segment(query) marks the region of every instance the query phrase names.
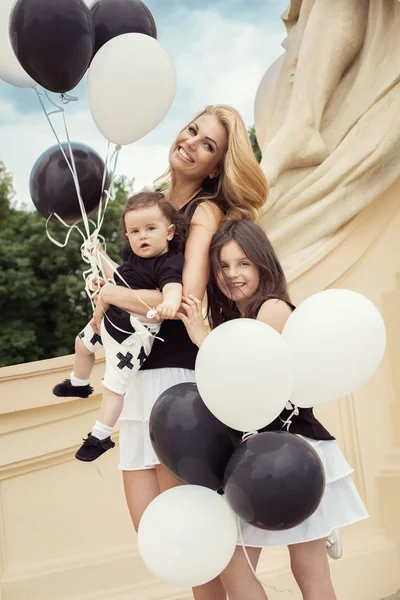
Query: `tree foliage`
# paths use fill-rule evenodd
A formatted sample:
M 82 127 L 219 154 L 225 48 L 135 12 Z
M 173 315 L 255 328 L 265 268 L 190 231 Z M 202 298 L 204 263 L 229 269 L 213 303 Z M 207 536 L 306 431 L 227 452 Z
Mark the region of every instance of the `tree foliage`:
M 82 273 L 87 267 L 80 255 L 81 236 L 75 230 L 71 235 L 68 245 L 60 249 L 47 238 L 44 219 L 35 211 L 29 212 L 13 208 L 11 202 L 13 195 L 12 177 L 0 162 L 0 356 L 0 366 L 4 366 L 54 357 L 72 353 L 74 349 L 74 338 L 91 316 L 91 306 L 84 289 Z M 107 251 L 116 262 L 120 262 L 122 244 L 119 231 L 120 216 L 128 195 L 130 184 L 125 178 L 117 184 L 117 197 L 108 207 L 102 231 L 107 243 Z M 64 227 L 55 223 L 50 223 L 49 228 L 53 236 L 60 241 L 65 240 L 66 231 Z
M 261 162 L 262 154 L 260 147 L 259 147 L 256 135 L 255 126 L 253 125 L 248 129 L 248 133 L 252 148 L 256 158 L 259 164 Z

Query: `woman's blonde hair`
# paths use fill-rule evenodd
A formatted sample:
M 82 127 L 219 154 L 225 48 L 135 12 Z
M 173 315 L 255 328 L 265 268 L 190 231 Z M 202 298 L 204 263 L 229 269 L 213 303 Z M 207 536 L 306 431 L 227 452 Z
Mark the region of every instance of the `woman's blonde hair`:
M 235 108 L 225 105 L 210 105 L 187 124 L 185 128 L 194 121 L 204 114 L 215 116 L 227 132 L 228 140 L 228 146 L 224 157 L 219 166 L 220 174 L 211 180 L 208 176 L 203 183 L 203 192 L 197 199 L 213 201 L 220 207 L 226 219 L 240 219 L 245 218 L 257 221 L 259 211 L 267 200 L 268 192 L 268 187 L 266 178 L 254 155 L 246 128 L 242 118 Z M 165 174 L 172 186 L 174 182 L 173 171 L 169 168 Z

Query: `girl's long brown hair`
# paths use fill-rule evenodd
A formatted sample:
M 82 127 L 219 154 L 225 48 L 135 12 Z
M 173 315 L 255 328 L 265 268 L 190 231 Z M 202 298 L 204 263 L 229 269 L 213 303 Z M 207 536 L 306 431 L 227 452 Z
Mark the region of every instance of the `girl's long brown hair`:
M 224 276 L 220 259 L 222 247 L 230 241 L 234 241 L 240 246 L 247 257 L 259 269 L 260 281 L 257 291 L 248 306 L 244 316 L 248 318 L 256 318 L 260 308 L 266 300 L 274 298 L 282 300 L 292 306 L 287 287 L 286 279 L 281 265 L 271 244 L 262 228 L 257 224 L 247 219 L 240 220 L 226 220 L 212 239 L 210 247 L 210 276 L 207 288 L 208 302 L 208 317 L 211 327 L 214 328 L 223 323 L 241 316 L 235 302 L 228 298 L 220 289 L 218 282 L 218 276 Z M 227 288 L 229 284 L 227 279 Z

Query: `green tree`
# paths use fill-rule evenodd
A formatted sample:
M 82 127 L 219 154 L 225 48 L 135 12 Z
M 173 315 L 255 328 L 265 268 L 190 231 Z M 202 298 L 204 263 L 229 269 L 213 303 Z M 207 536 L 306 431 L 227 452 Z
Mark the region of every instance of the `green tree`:
M 47 238 L 44 219 L 36 211 L 29 212 L 12 208 L 11 201 L 13 194 L 12 179 L 2 164 L 0 170 L 0 210 L 5 222 L 0 226 L 0 366 L 15 364 L 65 355 L 73 352 L 75 336 L 91 316 L 91 306 L 84 289 L 82 273 L 87 267 L 80 255 L 81 236 L 75 230 L 71 235 L 68 245 L 60 249 Z M 130 183 L 125 179 L 118 181 L 116 199 L 109 204 L 101 233 L 106 238 L 108 254 L 119 263 L 123 243 L 120 238 L 119 227 L 120 216 L 130 190 Z M 53 236 L 61 242 L 65 237 L 66 230 L 56 222 L 49 227 Z
M 248 129 L 248 133 L 252 148 L 258 163 L 260 163 L 262 158 L 262 153 L 260 147 L 259 147 L 256 135 L 255 126 L 253 125 Z
M 7 225 L 8 220 L 10 215 L 10 204 L 14 194 L 12 179 L 11 174 L 7 170 L 4 164 L 0 161 L 0 230 L 4 229 Z

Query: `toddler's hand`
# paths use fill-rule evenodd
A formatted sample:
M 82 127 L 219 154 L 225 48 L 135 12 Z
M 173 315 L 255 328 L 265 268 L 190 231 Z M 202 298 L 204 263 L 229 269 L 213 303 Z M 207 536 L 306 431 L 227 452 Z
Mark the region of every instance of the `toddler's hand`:
M 167 319 L 173 319 L 178 311 L 180 305 L 177 301 L 167 300 L 157 306 L 156 311 L 158 319 L 162 320 Z

